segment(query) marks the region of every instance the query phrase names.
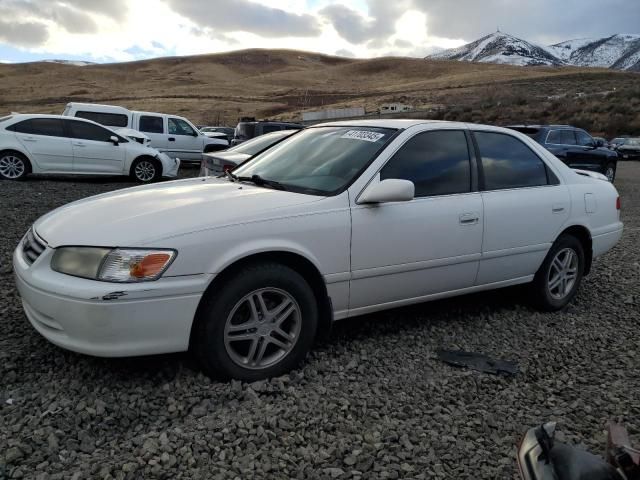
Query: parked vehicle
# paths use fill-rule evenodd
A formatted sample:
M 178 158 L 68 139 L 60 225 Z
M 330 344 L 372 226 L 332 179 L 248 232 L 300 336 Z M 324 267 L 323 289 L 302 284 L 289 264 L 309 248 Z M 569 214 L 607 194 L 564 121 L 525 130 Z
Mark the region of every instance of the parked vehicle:
M 617 151 L 619 156 L 624 159 L 640 159 L 640 137 L 636 138 L 627 138 L 623 144 L 617 147 Z
M 594 140 L 597 147 L 611 148 L 609 143 L 605 138 L 601 137 L 593 137 L 593 141 Z
M 301 363 L 317 336 L 325 334 L 333 321 L 386 309 L 473 292 L 528 283 L 533 301 L 543 310 L 560 310 L 574 299 L 582 279 L 591 270 L 592 260 L 610 250 L 622 236 L 618 193 L 602 174 L 572 170 L 526 135 L 498 127 L 414 120 L 357 120 L 311 126 L 258 155 L 224 177 L 197 178 L 112 192 L 75 202 L 40 217 L 17 246 L 13 258 L 16 281 L 27 317 L 37 331 L 60 347 L 97 356 L 132 356 L 192 350 L 208 375 L 252 381 L 286 372 Z
M 56 115 L 17 114 L 0 119 L 0 177 L 12 180 L 19 180 L 31 173 L 109 175 L 128 175 L 140 182 L 145 183 L 156 181 L 163 177 L 176 177 L 181 160 L 171 158 L 153 148 L 128 139 L 112 130 L 89 120 L 77 119 Z
M 232 145 L 237 145 L 243 142 L 262 135 L 272 132 L 282 130 L 303 129 L 304 125 L 293 123 L 270 121 L 242 121 L 237 124 L 235 130 Z
M 66 107 L 62 115 L 88 119 L 109 127 L 118 128 L 130 128 L 144 133 L 151 139 L 150 146 L 166 154 L 172 158 L 179 158 L 183 161 L 190 162 L 200 162 L 202 158 L 202 153 L 220 150 L 228 148 L 229 144 L 226 139 L 209 137 L 200 132 L 190 121 L 183 117 L 153 112 L 131 111 L 120 106 L 78 103 L 71 102 Z
M 201 132 L 208 136 L 215 133 L 221 133 L 225 135 L 230 145 L 234 136 L 235 130 L 233 127 L 215 126 L 202 126 L 198 128 Z
M 617 167 L 617 154 L 609 149 L 601 148 L 595 140 L 584 130 L 566 125 L 519 125 L 517 126 L 509 126 L 508 128 L 524 133 L 546 148 L 571 168 L 582 169 L 602 173 L 612 182 L 614 181 Z
M 202 162 L 200 176 L 220 175 L 227 171 L 231 171 L 243 162 L 255 155 L 273 146 L 294 133 L 298 132 L 298 130 L 281 130 L 274 132 L 268 133 L 252 139 L 230 148 L 224 151 L 204 154 Z
M 609 142 L 610 146 L 610 148 L 615 149 L 624 144 L 627 139 L 627 137 L 616 137 Z

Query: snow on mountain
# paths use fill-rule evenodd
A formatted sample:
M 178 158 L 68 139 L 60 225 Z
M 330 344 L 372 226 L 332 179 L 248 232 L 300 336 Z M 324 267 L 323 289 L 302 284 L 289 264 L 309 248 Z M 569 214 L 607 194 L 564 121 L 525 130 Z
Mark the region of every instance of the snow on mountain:
M 70 65 L 77 66 L 86 66 L 95 64 L 94 62 L 84 61 L 65 60 L 59 59 L 52 59 L 50 60 L 43 60 L 43 62 L 48 63 L 54 63 Z
M 556 54 L 568 63 L 572 65 L 624 69 L 629 69 L 640 60 L 640 35 L 623 35 L 619 34 L 598 39 L 586 39 L 569 41 L 550 46 L 549 50 Z
M 626 35 L 620 34 L 602 38 L 587 38 L 571 40 L 546 47 L 540 46 L 501 32 L 496 32 L 461 47 L 448 50 L 426 57 L 432 59 L 445 59 L 465 61 L 474 61 L 486 63 L 498 63 L 516 65 L 567 65 L 591 67 L 611 68 L 625 70 L 640 71 L 640 35 Z
M 564 63 L 545 48 L 502 32 L 495 32 L 471 43 L 457 48 L 450 49 L 428 57 L 432 59 L 445 59 L 465 61 L 473 61 L 485 63 L 496 63 L 516 65 L 559 65 Z

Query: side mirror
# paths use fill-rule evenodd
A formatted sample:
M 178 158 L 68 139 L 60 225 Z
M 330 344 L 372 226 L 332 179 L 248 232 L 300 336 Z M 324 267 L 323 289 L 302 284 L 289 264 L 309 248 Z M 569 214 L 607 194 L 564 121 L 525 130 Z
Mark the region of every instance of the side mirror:
M 388 179 L 380 181 L 379 173 L 377 178 L 368 186 L 360 197 L 357 203 L 377 203 L 396 202 L 409 201 L 414 199 L 415 189 L 414 183 L 408 180 L 396 179 Z
M 117 136 L 113 135 L 111 136 L 110 137 L 110 141 L 115 145 L 113 146 L 118 146 L 119 144 L 119 140 Z

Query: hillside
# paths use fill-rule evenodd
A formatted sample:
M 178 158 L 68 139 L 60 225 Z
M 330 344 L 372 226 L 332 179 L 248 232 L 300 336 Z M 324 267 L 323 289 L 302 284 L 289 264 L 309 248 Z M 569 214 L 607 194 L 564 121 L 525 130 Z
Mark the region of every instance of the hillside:
M 220 54 L 165 58 L 128 63 L 78 66 L 61 63 L 0 64 L 0 115 L 12 111 L 27 112 L 60 113 L 68 101 L 94 102 L 121 105 L 129 108 L 180 114 L 198 123 L 223 123 L 234 125 L 240 116 L 298 119 L 302 110 L 330 107 L 363 106 L 369 111 L 376 110 L 382 102 L 398 101 L 432 111 L 425 116 L 497 123 L 550 120 L 569 122 L 573 116 L 593 120 L 595 130 L 608 131 L 612 116 L 603 107 L 605 95 L 626 95 L 624 116 L 616 121 L 620 125 L 640 129 L 637 113 L 640 109 L 634 102 L 638 75 L 607 70 L 566 67 L 529 67 L 402 58 L 352 59 L 289 50 L 247 50 Z

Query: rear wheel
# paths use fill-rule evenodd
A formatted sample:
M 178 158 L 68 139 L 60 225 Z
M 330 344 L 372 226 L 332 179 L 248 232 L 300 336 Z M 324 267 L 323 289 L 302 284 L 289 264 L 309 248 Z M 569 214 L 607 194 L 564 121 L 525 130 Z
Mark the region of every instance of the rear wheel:
M 543 263 L 534 278 L 533 287 L 534 300 L 539 308 L 545 311 L 554 311 L 562 309 L 573 300 L 577 292 L 583 276 L 585 265 L 585 255 L 581 242 L 573 236 L 564 234 L 558 238 L 548 253 Z
M 613 183 L 615 179 L 616 169 L 615 170 L 615 166 L 612 162 L 606 166 L 604 174 L 611 183 Z
M 149 183 L 157 181 L 161 178 L 162 172 L 162 167 L 157 160 L 149 157 L 142 157 L 135 160 L 131 166 L 130 175 L 133 179 L 141 183 Z
M 17 152 L 5 152 L 0 155 L 0 177 L 4 179 L 13 180 L 23 180 L 30 171 L 30 165 L 28 160 L 21 154 Z
M 253 381 L 283 374 L 299 365 L 304 359 L 312 346 L 316 331 L 318 318 L 317 304 L 312 290 L 304 278 L 295 271 L 283 265 L 270 263 L 245 267 L 230 278 L 218 289 L 207 294 L 200 308 L 192 337 L 192 348 L 207 374 L 214 377 L 226 379 L 233 378 L 245 381 Z

